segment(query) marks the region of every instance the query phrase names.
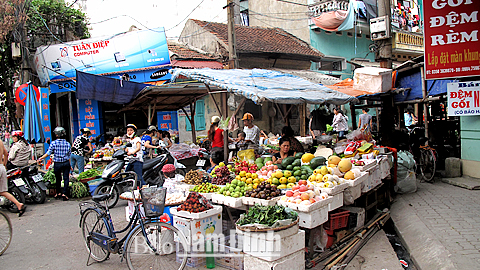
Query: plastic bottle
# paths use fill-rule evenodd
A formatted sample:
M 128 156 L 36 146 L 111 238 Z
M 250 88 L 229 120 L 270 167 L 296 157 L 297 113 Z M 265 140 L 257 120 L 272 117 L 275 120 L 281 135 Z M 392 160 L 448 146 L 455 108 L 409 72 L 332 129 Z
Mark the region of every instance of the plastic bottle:
M 215 268 L 215 257 L 213 256 L 214 250 L 214 248 L 213 243 L 211 239 L 207 239 L 205 243 L 206 259 L 206 267 L 209 269 Z

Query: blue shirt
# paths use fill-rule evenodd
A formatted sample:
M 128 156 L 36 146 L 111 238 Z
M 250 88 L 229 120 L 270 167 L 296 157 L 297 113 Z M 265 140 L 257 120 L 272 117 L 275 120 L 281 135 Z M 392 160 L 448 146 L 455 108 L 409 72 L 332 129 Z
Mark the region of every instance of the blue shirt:
M 49 155 L 53 154 L 53 162 L 65 162 L 69 160 L 71 155 L 71 146 L 69 142 L 68 142 L 64 139 L 55 139 L 50 145 L 48 150 L 46 154 Z
M 145 157 L 146 156 L 148 155 L 147 148 L 145 146 L 145 142 L 148 141 L 149 141 L 151 146 L 153 143 L 152 144 L 152 139 L 150 135 L 145 134 L 146 135 L 143 135 L 141 139 L 142 149 Z
M 405 122 L 405 126 L 408 127 L 410 127 L 413 123 L 413 119 L 411 115 L 409 114 L 411 113 L 404 113 Z

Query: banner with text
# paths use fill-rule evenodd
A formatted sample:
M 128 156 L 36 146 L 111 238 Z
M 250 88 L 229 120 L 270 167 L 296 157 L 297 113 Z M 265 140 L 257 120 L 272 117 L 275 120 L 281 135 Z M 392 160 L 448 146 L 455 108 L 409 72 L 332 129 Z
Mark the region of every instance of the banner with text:
M 451 83 L 447 84 L 448 98 L 448 116 L 480 115 L 480 81 L 473 81 L 469 82 L 461 82 Z
M 478 0 L 433 0 L 424 2 L 424 38 L 426 78 L 426 80 L 463 77 L 480 75 L 480 48 L 479 33 L 480 25 L 479 16 L 480 6 Z

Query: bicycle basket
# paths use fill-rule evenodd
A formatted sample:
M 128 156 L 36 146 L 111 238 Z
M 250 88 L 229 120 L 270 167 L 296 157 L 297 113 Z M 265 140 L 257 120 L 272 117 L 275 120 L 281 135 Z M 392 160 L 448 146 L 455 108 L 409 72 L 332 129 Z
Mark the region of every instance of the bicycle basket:
M 145 213 L 145 216 L 150 217 L 157 217 L 163 214 L 167 189 L 163 187 L 148 187 L 146 188 L 142 188 L 140 191 L 141 196 Z

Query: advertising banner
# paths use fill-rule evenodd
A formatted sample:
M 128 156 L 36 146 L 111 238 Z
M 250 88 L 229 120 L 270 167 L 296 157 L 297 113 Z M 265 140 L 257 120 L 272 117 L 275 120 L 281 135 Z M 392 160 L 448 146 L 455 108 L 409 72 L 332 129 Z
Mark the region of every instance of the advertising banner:
M 424 2 L 424 40 L 425 56 L 426 80 L 437 79 L 454 78 L 480 75 L 480 44 L 479 37 L 480 23 L 479 19 L 480 5 L 478 0 L 433 0 Z
M 448 97 L 448 116 L 457 116 L 476 115 L 480 115 L 480 81 L 473 81 L 469 82 L 462 82 L 450 83 L 447 85 Z
M 158 66 L 170 65 L 170 58 L 164 28 L 150 29 L 152 30 L 135 31 L 117 35 L 110 37 L 94 38 L 65 43 L 38 47 L 34 59 L 35 66 L 42 85 L 46 85 L 47 81 L 76 77 L 76 70 L 94 74 L 102 74 L 129 70 L 131 71 Z
M 49 89 L 47 88 L 42 88 L 41 86 L 40 90 L 41 98 L 40 103 L 41 101 L 41 107 L 42 123 L 45 140 L 44 147 L 45 151 L 48 149 L 49 145 L 52 140 L 51 133 L 51 125 L 49 99 Z M 47 160 L 50 158 L 48 157 L 45 159 Z
M 101 134 L 100 129 L 100 122 L 101 114 L 99 110 L 99 106 L 98 101 L 89 99 L 83 99 L 78 101 L 79 108 L 78 108 L 80 128 L 88 128 L 91 130 L 92 136 L 96 136 Z

